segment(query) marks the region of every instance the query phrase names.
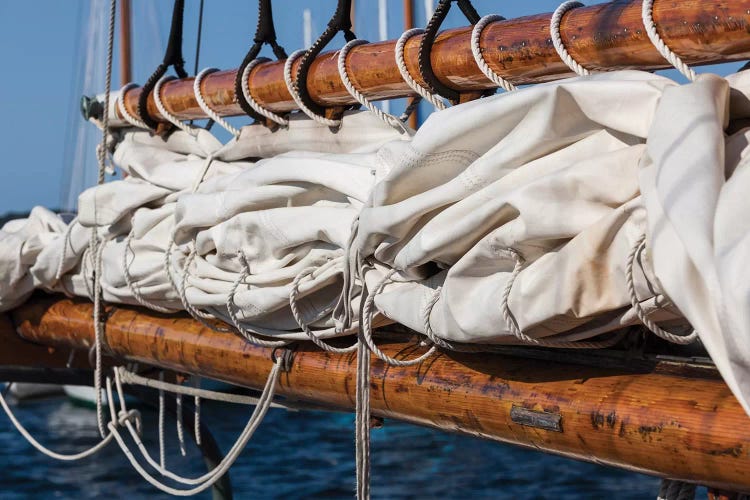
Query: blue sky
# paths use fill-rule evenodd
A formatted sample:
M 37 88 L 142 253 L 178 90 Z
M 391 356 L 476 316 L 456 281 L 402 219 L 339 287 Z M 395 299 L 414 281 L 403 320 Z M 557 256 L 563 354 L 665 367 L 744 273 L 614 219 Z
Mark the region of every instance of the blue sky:
M 3 153 L 0 165 L 0 214 L 10 211 L 26 211 L 36 205 L 61 207 L 71 192 L 78 191 L 83 185 L 68 186 L 76 167 L 84 165 L 90 176 L 94 160 L 94 146 L 97 138 L 92 125 L 83 124 L 78 111 L 78 101 L 83 91 L 103 90 L 104 54 L 103 25 L 93 25 L 99 32 L 91 33 L 90 12 L 105 9 L 109 0 L 0 0 L 0 57 L 4 69 L 0 84 L 0 143 Z M 256 4 L 254 0 L 205 0 L 204 23 L 200 67 L 234 68 L 241 61 L 251 41 L 255 26 Z M 141 84 L 161 59 L 172 2 L 165 0 L 132 0 L 134 16 L 134 79 Z M 274 6 L 279 42 L 290 52 L 303 46 L 302 12 L 306 8 L 311 10 L 313 38 L 322 31 L 335 5 L 335 0 L 276 0 Z M 556 0 L 529 0 L 525 2 L 499 2 L 495 0 L 475 0 L 474 4 L 481 15 L 498 12 L 508 18 L 551 11 L 559 4 Z M 356 32 L 359 37 L 374 41 L 379 39 L 378 0 L 355 0 Z M 193 68 L 199 0 L 186 0 L 184 53 L 188 68 Z M 401 32 L 402 0 L 386 0 L 388 38 L 396 38 Z M 448 27 L 466 24 L 455 7 L 444 25 Z M 418 26 L 424 24 L 425 0 L 414 0 Z M 81 151 L 76 155 L 76 132 L 88 131 L 78 147 Z M 83 64 L 88 54 L 98 62 L 87 70 Z M 119 77 L 115 71 L 113 88 L 119 88 Z M 338 37 L 331 46 L 342 46 L 342 40 Z

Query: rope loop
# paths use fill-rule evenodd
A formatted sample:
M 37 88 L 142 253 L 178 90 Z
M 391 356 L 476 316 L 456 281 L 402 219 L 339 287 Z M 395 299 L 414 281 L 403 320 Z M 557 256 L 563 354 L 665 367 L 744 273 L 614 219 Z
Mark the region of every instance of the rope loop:
M 207 103 L 202 93 L 201 84 L 204 77 L 215 72 L 220 71 L 216 68 L 206 68 L 196 75 L 193 85 L 193 89 L 196 100 L 203 111 L 216 123 L 217 123 L 235 137 L 235 138 L 239 136 L 239 130 L 231 125 L 214 110 Z
M 691 81 L 695 81 L 697 77 L 695 71 L 691 68 L 673 51 L 669 47 L 659 34 L 653 16 L 653 6 L 654 0 L 643 0 L 642 7 L 642 19 L 647 35 L 654 46 L 663 57 L 676 69 Z
M 432 104 L 438 110 L 446 109 L 447 106 L 440 96 L 433 93 L 427 88 L 418 83 L 410 74 L 406 65 L 404 53 L 404 49 L 407 41 L 414 36 L 422 34 L 426 31 L 419 28 L 413 28 L 402 33 L 395 46 L 395 57 L 397 66 L 402 77 L 406 84 L 420 96 Z
M 525 267 L 525 260 L 521 254 L 516 250 L 510 247 L 506 249 L 515 262 L 514 267 L 504 289 L 501 299 L 501 310 L 506 327 L 511 334 L 523 343 L 543 347 L 548 347 L 572 349 L 596 349 L 610 347 L 616 344 L 625 336 L 626 332 L 622 331 L 603 341 L 562 341 L 539 339 L 524 334 L 520 329 L 515 318 L 512 313 L 509 306 L 509 299 L 513 284 L 520 273 Z
M 278 60 L 287 59 L 287 54 L 283 47 L 277 43 L 272 11 L 271 0 L 259 0 L 258 16 L 256 30 L 253 44 L 245 56 L 237 71 L 235 82 L 235 94 L 238 102 L 243 111 L 258 122 L 265 122 L 264 118 L 270 118 L 257 108 L 261 108 L 248 97 L 249 93 L 249 81 L 248 76 L 252 68 L 248 70 L 248 66 L 256 66 L 259 61 L 258 56 L 263 45 L 269 45 Z
M 252 70 L 259 64 L 270 61 L 266 58 L 256 58 L 248 63 L 242 70 L 241 83 L 241 93 L 244 98 L 245 103 L 259 116 L 276 123 L 283 127 L 288 127 L 289 123 L 287 119 L 264 108 L 253 98 L 249 84 L 249 76 Z
M 573 9 L 585 6 L 582 3 L 574 0 L 570 0 L 559 5 L 552 15 L 550 22 L 550 34 L 553 45 L 559 56 L 564 63 L 579 76 L 588 76 L 590 72 L 574 59 L 569 53 L 562 40 L 560 29 L 562 19 L 567 12 Z
M 169 76 L 164 76 L 158 80 L 153 89 L 153 96 L 155 104 L 160 113 L 165 119 L 176 127 L 193 136 L 197 136 L 197 128 L 179 120 L 177 117 L 167 110 L 161 98 L 161 89 L 164 83 L 176 79 L 174 76 L 168 75 Z
M 346 59 L 349 52 L 353 47 L 369 43 L 368 41 L 360 39 L 356 39 L 347 43 L 339 52 L 337 63 L 339 74 L 343 84 L 351 96 L 373 113 L 382 121 L 399 131 L 402 134 L 410 134 L 410 130 L 408 126 L 396 116 L 385 112 L 370 101 L 359 91 L 355 87 L 350 78 L 346 66 Z
M 146 129 L 151 129 L 148 125 L 141 120 L 130 113 L 124 103 L 124 98 L 127 92 L 138 87 L 136 83 L 130 82 L 121 88 L 117 97 L 117 109 L 126 121 L 134 127 Z
M 290 55 L 287 59 L 284 66 L 284 79 L 288 90 L 299 108 L 309 117 L 318 123 L 335 129 L 341 126 L 341 120 L 337 120 L 330 119 L 310 108 L 302 97 L 298 92 L 298 85 L 292 78 L 292 67 L 295 61 L 306 53 L 304 50 L 297 50 Z M 317 108 L 322 110 L 322 108 L 316 106 Z
M 357 343 L 351 346 L 344 348 L 335 347 L 327 343 L 315 335 L 304 320 L 298 306 L 299 286 L 303 279 L 314 274 L 317 269 L 314 267 L 310 267 L 301 271 L 293 280 L 289 296 L 290 308 L 294 317 L 296 322 L 312 342 L 321 349 L 327 352 L 342 354 L 353 352 L 357 349 Z
M 648 317 L 641 305 L 636 293 L 633 276 L 634 262 L 640 255 L 646 246 L 646 236 L 644 233 L 635 243 L 628 255 L 626 265 L 626 282 L 630 300 L 634 311 L 641 322 L 653 333 L 664 340 L 679 345 L 686 345 L 695 342 L 698 338 L 698 334 L 694 329 L 689 335 L 679 335 L 668 332 L 660 327 Z
M 290 344 L 290 341 L 282 340 L 267 340 L 258 336 L 259 334 L 243 327 L 237 314 L 237 306 L 234 299 L 239 285 L 250 275 L 250 268 L 243 253 L 240 249 L 237 253 L 242 266 L 242 270 L 233 284 L 227 297 L 226 306 L 231 320 L 234 325 L 242 336 L 252 343 L 259 346 L 269 348 L 284 347 Z
M 302 54 L 293 85 L 297 96 L 300 101 L 304 103 L 305 107 L 300 106 L 310 117 L 309 109 L 314 115 L 323 116 L 326 110 L 313 101 L 307 89 L 308 73 L 313 61 L 335 36 L 339 32 L 344 32 L 345 41 L 349 42 L 357 38 L 351 29 L 351 12 L 352 0 L 338 0 L 336 10 L 329 21 L 325 30 L 309 49 Z M 340 122 L 333 126 L 338 127 Z
M 452 2 L 455 1 L 466 18 L 472 25 L 476 24 L 481 18 L 469 0 L 440 0 L 426 28 L 420 44 L 418 57 L 419 69 L 422 77 L 432 91 L 440 95 L 455 104 L 460 101 L 460 93 L 442 83 L 437 77 L 434 72 L 431 61 L 431 51 L 438 32 L 450 9 Z
M 170 32 L 166 51 L 163 60 L 149 78 L 143 87 L 139 98 L 137 111 L 140 119 L 149 129 L 156 130 L 158 123 L 147 113 L 147 104 L 149 95 L 154 91 L 157 84 L 164 76 L 170 66 L 174 67 L 175 72 L 179 78 L 186 78 L 187 74 L 184 68 L 184 60 L 182 56 L 183 23 L 184 13 L 184 0 L 175 0 L 173 9 Z
M 515 85 L 498 75 L 489 65 L 484 57 L 482 48 L 480 43 L 482 33 L 486 26 L 493 22 L 506 20 L 503 16 L 492 14 L 480 19 L 475 25 L 472 31 L 471 42 L 472 53 L 477 64 L 482 73 L 497 86 L 502 88 L 507 92 L 518 90 Z
M 372 293 L 368 294 L 363 306 L 360 331 L 362 338 L 368 349 L 380 359 L 391 366 L 403 367 L 416 366 L 437 353 L 437 347 L 433 345 L 424 353 L 417 357 L 409 360 L 403 360 L 390 357 L 377 347 L 372 338 L 372 317 L 374 314 L 374 300 L 377 295 L 381 293 L 386 285 L 391 281 L 391 278 L 396 271 L 392 268 L 376 286 Z

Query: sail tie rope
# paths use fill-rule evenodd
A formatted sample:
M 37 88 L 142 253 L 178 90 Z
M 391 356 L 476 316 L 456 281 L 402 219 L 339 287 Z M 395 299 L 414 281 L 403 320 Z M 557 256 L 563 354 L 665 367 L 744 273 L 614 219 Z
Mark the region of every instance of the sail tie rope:
M 577 62 L 569 53 L 562 40 L 560 28 L 562 19 L 567 12 L 573 9 L 585 6 L 580 2 L 572 0 L 563 3 L 557 7 L 552 16 L 550 22 L 550 33 L 552 42 L 554 47 L 562 61 L 579 76 L 588 76 L 590 71 Z
M 237 255 L 242 267 L 241 272 L 233 284 L 227 296 L 226 305 L 230 319 L 241 335 L 250 342 L 261 347 L 274 348 L 283 347 L 289 345 L 292 341 L 282 340 L 268 340 L 260 337 L 261 334 L 244 327 L 237 315 L 237 309 L 240 309 L 236 305 L 234 297 L 240 284 L 250 275 L 250 269 L 242 250 L 238 250 Z
M 230 124 L 208 105 L 202 93 L 201 84 L 204 77 L 208 75 L 220 71 L 216 68 L 209 67 L 211 68 L 206 68 L 196 75 L 193 85 L 194 96 L 200 107 L 213 121 L 221 126 L 236 138 L 240 134 L 239 130 Z
M 481 39 L 482 33 L 486 26 L 493 22 L 506 20 L 503 16 L 492 14 L 482 17 L 474 26 L 471 37 L 471 47 L 474 58 L 477 65 L 484 75 L 496 85 L 508 92 L 517 90 L 516 86 L 499 75 L 491 68 L 484 57 L 481 45 Z
M 145 307 L 161 313 L 171 313 L 175 310 L 170 308 L 159 305 L 145 299 L 141 293 L 139 287 L 134 283 L 133 278 L 130 272 L 128 260 L 128 251 L 130 250 L 133 256 L 133 262 L 135 259 L 136 255 L 131 246 L 134 235 L 134 229 L 132 229 L 124 240 L 123 255 L 121 262 L 122 266 L 123 274 L 126 283 L 132 295 L 139 304 Z
M 252 45 L 239 67 L 236 74 L 234 90 L 238 103 L 245 113 L 259 122 L 264 122 L 264 117 L 284 127 L 288 126 L 288 121 L 284 118 L 269 111 L 260 106 L 251 95 L 249 87 L 249 74 L 257 64 L 270 60 L 266 58 L 257 58 L 263 45 L 269 45 L 278 60 L 287 59 L 287 54 L 283 47 L 277 43 L 272 11 L 271 0 L 259 0 L 257 26 Z
M 501 311 L 508 331 L 521 342 L 542 347 L 548 347 L 572 349 L 599 349 L 613 346 L 619 342 L 625 335 L 626 331 L 618 332 L 608 339 L 601 341 L 561 341 L 540 339 L 528 336 L 521 331 L 510 309 L 509 300 L 513 284 L 520 273 L 525 267 L 525 260 L 519 252 L 512 248 L 505 249 L 514 261 L 514 267 L 508 279 L 501 298 Z
M 353 47 L 360 45 L 370 43 L 362 39 L 356 39 L 348 42 L 339 52 L 337 60 L 338 71 L 342 82 L 350 95 L 374 114 L 382 121 L 395 129 L 402 134 L 412 135 L 413 131 L 398 117 L 384 111 L 375 105 L 369 100 L 355 87 L 350 78 L 346 66 L 346 59 L 349 52 Z
M 644 233 L 636 242 L 631 249 L 628 255 L 626 263 L 626 282 L 631 304 L 636 315 L 641 322 L 653 333 L 660 338 L 674 344 L 685 345 L 695 342 L 698 338 L 698 333 L 694 329 L 689 335 L 679 335 L 668 332 L 660 327 L 653 321 L 648 316 L 641 305 L 636 292 L 634 282 L 633 271 L 635 260 L 639 258 L 646 246 L 646 236 Z
M 654 0 L 643 0 L 642 7 L 642 19 L 647 35 L 654 46 L 663 57 L 676 69 L 691 81 L 695 81 L 697 77 L 695 71 L 691 68 L 673 51 L 669 47 L 659 34 L 653 16 L 653 8 Z
M 426 31 L 420 28 L 414 28 L 406 31 L 399 37 L 395 47 L 395 57 L 396 63 L 402 78 L 408 86 L 420 96 L 432 104 L 435 109 L 440 110 L 446 109 L 447 105 L 438 94 L 433 93 L 426 87 L 418 83 L 410 74 L 405 62 L 404 49 L 407 41 L 414 36 L 422 34 Z
M 384 353 L 374 342 L 372 336 L 372 320 L 374 313 L 374 301 L 376 296 L 380 294 L 396 272 L 397 271 L 392 269 L 378 282 L 371 294 L 368 293 L 363 305 L 361 321 L 361 336 L 369 349 L 373 353 L 380 359 L 389 365 L 399 367 L 407 367 L 419 364 L 433 355 L 437 353 L 437 347 L 433 345 L 424 353 L 414 359 L 404 360 L 394 358 Z
M 298 307 L 299 288 L 300 284 L 305 277 L 313 277 L 318 268 L 314 267 L 310 267 L 301 271 L 293 280 L 289 296 L 290 308 L 295 319 L 300 327 L 314 344 L 325 351 L 339 354 L 343 354 L 353 352 L 357 349 L 358 343 L 355 343 L 349 347 L 341 348 L 333 346 L 327 343 L 314 334 L 303 317 Z

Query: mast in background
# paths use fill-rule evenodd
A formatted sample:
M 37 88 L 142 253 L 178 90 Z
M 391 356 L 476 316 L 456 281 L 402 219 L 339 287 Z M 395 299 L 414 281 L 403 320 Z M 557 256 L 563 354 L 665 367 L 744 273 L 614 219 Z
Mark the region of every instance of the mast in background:
M 123 86 L 132 81 L 132 70 L 131 17 L 131 4 L 130 0 L 120 0 L 120 84 Z
M 414 27 L 414 23 L 413 0 L 404 0 L 403 5 L 404 32 Z M 419 122 L 419 106 L 417 106 L 409 117 L 408 124 L 412 129 L 416 130 Z

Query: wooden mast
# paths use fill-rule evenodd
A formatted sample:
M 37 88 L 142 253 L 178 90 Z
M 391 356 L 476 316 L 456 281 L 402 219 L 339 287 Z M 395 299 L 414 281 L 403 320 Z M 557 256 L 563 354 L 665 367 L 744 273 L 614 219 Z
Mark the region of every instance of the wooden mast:
M 120 81 L 121 87 L 132 81 L 132 47 L 131 36 L 132 32 L 131 25 L 131 4 L 130 0 L 120 0 L 120 37 L 119 44 L 120 52 L 119 57 Z
M 750 491 L 750 436 L 747 415 L 713 368 L 633 360 L 618 365 L 609 360 L 600 367 L 495 354 L 443 353 L 414 368 L 394 368 L 373 358 L 371 406 L 375 415 L 520 445 L 574 458 L 735 491 Z M 120 306 L 109 308 L 105 335 L 108 351 L 115 356 L 181 372 L 198 374 L 254 388 L 262 388 L 271 367 L 271 350 L 251 345 L 239 336 L 215 332 L 184 316 L 168 316 Z M 282 375 L 277 393 L 286 397 L 351 410 L 355 400 L 356 354 L 340 355 L 323 352 L 306 342 L 296 351 L 290 372 Z M 94 342 L 91 304 L 81 299 L 35 298 L 11 313 L 16 329 L 24 339 L 46 345 L 88 349 Z M 388 355 L 414 357 L 413 342 L 377 341 Z M 574 353 L 566 353 L 566 359 L 575 360 Z M 16 332 L 5 328 L 4 337 Z
M 403 0 L 404 31 L 414 28 L 414 23 L 413 0 Z M 408 124 L 412 129 L 416 130 L 419 122 L 419 107 L 416 107 L 408 119 Z
M 720 0 L 709 2 L 698 0 L 655 0 L 653 13 L 660 33 L 665 42 L 689 64 L 706 64 L 750 59 L 750 0 Z M 566 14 L 561 24 L 561 36 L 572 56 L 592 71 L 634 68 L 652 70 L 669 66 L 652 45 L 643 29 L 640 0 L 616 0 L 612 2 L 574 9 Z M 493 70 L 510 81 L 519 84 L 542 82 L 570 76 L 570 70 L 559 58 L 550 40 L 549 29 L 550 13 L 491 23 L 480 37 L 483 52 Z M 372 100 L 411 96 L 411 92 L 402 80 L 394 61 L 394 40 L 354 47 L 348 57 L 349 71 L 357 88 Z M 438 36 L 432 51 L 433 68 L 438 78 L 453 89 L 474 91 L 494 87 L 476 67 L 470 48 L 471 26 L 446 31 Z M 285 85 L 283 77 L 283 60 L 258 65 L 248 77 L 255 101 L 275 112 L 295 110 L 295 104 Z M 335 57 L 328 53 L 319 56 L 311 65 L 308 86 L 311 97 L 322 106 L 341 106 L 355 103 L 340 81 Z M 224 116 L 243 114 L 234 95 L 235 70 L 213 73 L 205 78 L 202 87 L 207 103 Z M 193 94 L 192 78 L 165 83 L 162 90 L 162 98 L 168 110 L 181 119 L 196 119 L 205 117 Z M 421 37 L 416 36 L 406 44 L 405 56 L 410 73 L 419 81 L 417 54 Z M 129 111 L 135 115 L 140 89 L 133 89 L 124 98 Z M 155 120 L 162 120 L 151 98 L 148 104 L 148 112 Z

